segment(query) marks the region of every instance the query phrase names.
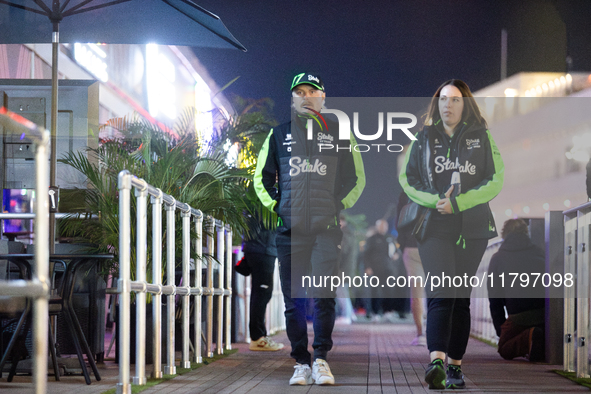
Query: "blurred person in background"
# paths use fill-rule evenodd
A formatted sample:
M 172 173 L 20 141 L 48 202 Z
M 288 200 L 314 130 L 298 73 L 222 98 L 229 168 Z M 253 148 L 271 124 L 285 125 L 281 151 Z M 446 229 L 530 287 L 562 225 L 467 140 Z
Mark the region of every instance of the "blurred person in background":
M 406 271 L 407 277 L 421 277 L 425 279 L 424 269 L 421 262 L 416 239 L 412 235 L 409 231 L 399 231 L 397 240 L 401 251 L 404 264 Z M 415 338 L 412 340 L 411 345 L 416 346 L 426 346 L 426 337 L 424 329 L 424 323 L 426 316 L 424 305 L 426 296 L 424 286 L 415 286 L 410 286 L 411 304 L 411 310 L 417 333 Z M 400 195 L 397 209 L 398 217 L 401 211 L 403 206 L 411 201 L 403 191 Z
M 263 223 L 255 223 L 251 227 L 254 233 L 251 237 L 247 237 L 243 243 L 244 260 L 241 264 L 247 264 L 250 269 L 251 277 L 251 289 L 249 313 L 249 328 L 251 340 L 249 349 L 253 351 L 277 351 L 283 348 L 283 344 L 275 342 L 274 340 L 267 336 L 265 318 L 267 306 L 272 297 L 273 287 L 273 280 L 277 251 L 275 243 L 275 239 L 276 235 L 275 230 L 269 230 L 264 227 Z
M 388 239 L 388 222 L 382 218 L 376 221 L 375 227 L 376 231 L 366 240 L 364 251 L 364 265 L 365 273 L 369 276 L 376 276 L 379 280 L 379 284 L 385 284 L 388 276 L 392 274 L 392 261 L 390 255 L 390 243 Z M 389 288 L 380 286 L 374 287 L 372 285 L 371 290 L 371 320 L 377 322 L 381 321 L 385 312 L 391 307 L 388 303 L 388 296 L 390 295 Z
M 359 247 L 353 226 L 349 225 L 345 216 L 342 212 L 339 217 L 340 226 L 343 236 L 340 246 L 339 259 L 340 269 L 345 276 L 354 277 L 357 273 L 357 264 L 359 253 Z M 351 300 L 351 293 L 349 288 L 346 284 L 341 286 L 337 290 L 337 316 L 336 323 L 343 324 L 349 324 L 353 321 L 357 320 Z

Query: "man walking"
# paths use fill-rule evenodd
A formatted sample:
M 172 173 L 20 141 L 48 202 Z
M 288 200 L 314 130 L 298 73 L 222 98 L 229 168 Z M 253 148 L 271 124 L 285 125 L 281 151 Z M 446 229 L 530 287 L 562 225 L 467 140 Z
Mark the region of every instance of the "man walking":
M 306 385 L 311 384 L 332 385 L 335 381 L 326 359 L 328 351 L 332 348 L 332 335 L 335 319 L 335 296 L 330 287 L 312 286 L 312 279 L 338 274 L 338 246 L 342 237 L 338 222 L 339 213 L 343 209 L 351 207 L 358 199 L 365 185 L 363 165 L 352 134 L 349 141 L 338 140 L 339 128 L 337 123 L 326 119 L 320 114 L 326 96 L 322 80 L 317 74 L 301 73 L 294 77 L 291 88 L 293 100 L 292 121 L 271 130 L 259 154 L 254 182 L 257 194 L 264 205 L 278 213 L 280 219 L 276 240 L 282 289 L 284 296 L 287 333 L 292 348 L 291 355 L 296 361 L 295 371 L 289 385 Z M 314 329 L 313 358 L 308 349 L 306 314 L 307 296 L 314 299 L 313 325 Z

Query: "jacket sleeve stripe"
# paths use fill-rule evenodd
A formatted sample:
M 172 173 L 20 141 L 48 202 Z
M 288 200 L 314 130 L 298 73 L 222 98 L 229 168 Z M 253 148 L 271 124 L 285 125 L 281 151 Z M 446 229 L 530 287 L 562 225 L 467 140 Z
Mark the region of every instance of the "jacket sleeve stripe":
M 407 172 L 412 154 L 413 156 L 413 148 L 416 149 L 415 144 L 416 141 L 412 140 L 409 146 L 406 154 L 404 163 L 402 166 L 399 177 L 399 182 L 405 192 L 411 200 L 422 206 L 435 209 L 437 201 L 439 201 L 439 196 L 428 192 L 421 191 L 410 185 L 408 181 Z M 418 160 L 420 155 L 419 152 L 414 152 L 417 160 Z M 416 168 L 417 174 L 415 176 L 420 177 L 418 173 L 418 168 Z
M 254 185 L 256 193 L 262 204 L 266 207 L 271 211 L 273 211 L 277 201 L 273 199 L 266 189 L 264 185 L 263 178 L 263 172 L 269 158 L 269 145 L 273 134 L 273 130 L 271 130 L 268 135 L 259 153 L 256 167 L 254 177 Z
M 353 158 L 355 169 L 355 174 L 357 178 L 355 186 L 353 188 L 341 201 L 345 209 L 352 207 L 356 203 L 363 191 L 366 183 L 363 161 L 362 160 L 361 153 L 356 150 L 357 144 L 355 139 L 352 133 L 350 133 L 350 142 L 352 150 L 351 150 Z
M 457 205 L 460 211 L 464 211 L 477 205 L 488 202 L 498 195 L 502 188 L 504 180 L 504 165 L 499 151 L 489 131 L 487 129 L 487 134 L 490 146 L 490 154 L 492 157 L 492 164 L 494 171 L 491 179 L 490 177 L 484 181 L 477 187 L 457 196 L 456 199 Z

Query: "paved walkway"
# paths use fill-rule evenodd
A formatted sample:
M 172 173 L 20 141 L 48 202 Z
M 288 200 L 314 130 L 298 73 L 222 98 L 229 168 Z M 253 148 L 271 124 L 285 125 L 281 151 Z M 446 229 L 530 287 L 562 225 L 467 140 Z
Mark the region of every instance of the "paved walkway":
M 431 392 L 423 381 L 424 371 L 428 356 L 426 348 L 410 346 L 413 335 L 413 326 L 409 324 L 369 324 L 337 325 L 333 337 L 335 345 L 329 356 L 329 362 L 337 383 L 335 386 L 303 386 L 289 387 L 288 381 L 292 374 L 294 362 L 289 357 L 289 346 L 278 352 L 250 352 L 246 344 L 234 344 L 237 353 L 141 392 L 162 394 L 209 393 L 221 394 L 226 393 L 288 394 L 293 393 L 426 393 Z M 555 393 L 588 392 L 587 388 L 577 385 L 551 371 L 562 366 L 530 363 L 525 360 L 507 361 L 500 358 L 493 347 L 471 339 L 464 362 L 464 371 L 467 377 L 467 392 L 480 393 Z M 116 386 L 118 369 L 116 365 L 108 362 L 101 366 L 102 381 L 86 386 L 81 376 L 63 376 L 61 382 L 48 379 L 48 392 L 58 394 L 81 394 L 100 393 Z M 5 373 L 0 382 L 0 392 L 17 394 L 31 392 L 30 377 L 17 377 L 13 383 L 7 383 Z M 287 344 L 285 332 L 273 338 Z

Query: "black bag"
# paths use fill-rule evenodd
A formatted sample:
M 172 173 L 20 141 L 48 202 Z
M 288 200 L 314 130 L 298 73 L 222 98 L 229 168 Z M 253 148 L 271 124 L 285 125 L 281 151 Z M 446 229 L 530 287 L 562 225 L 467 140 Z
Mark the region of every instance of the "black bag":
M 403 206 L 399 215 L 397 230 L 400 232 L 403 231 L 410 231 L 418 242 L 422 242 L 426 236 L 428 225 L 432 210 L 420 205 L 413 201 Z
M 403 206 L 399 215 L 397 229 L 400 232 L 410 231 L 413 229 L 424 210 L 428 209 L 420 205 L 413 201 L 412 201 L 407 204 Z
M 419 243 L 425 239 L 427 233 L 429 221 L 433 210 L 425 207 L 420 207 L 422 208 L 420 216 L 418 217 L 414 227 L 412 231 L 412 234 Z
M 245 276 L 249 276 L 252 272 L 252 270 L 247 261 L 245 257 L 244 257 L 236 263 L 235 267 L 235 271 L 240 274 Z
M 426 236 L 431 215 L 433 210 L 429 208 L 421 206 L 413 201 L 403 206 L 399 215 L 398 224 L 398 231 L 407 231 L 412 228 L 411 233 L 419 243 L 423 241 Z M 428 184 L 430 188 L 433 188 L 432 180 L 427 174 L 427 169 L 429 165 L 429 155 L 425 154 L 429 151 L 429 139 L 427 138 L 425 142 L 424 150 L 419 141 L 419 149 L 422 149 L 421 161 L 423 165 L 419 166 L 419 171 L 425 184 Z

